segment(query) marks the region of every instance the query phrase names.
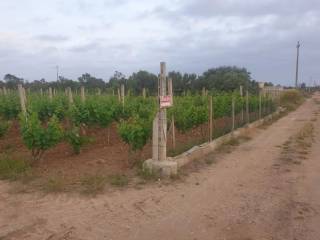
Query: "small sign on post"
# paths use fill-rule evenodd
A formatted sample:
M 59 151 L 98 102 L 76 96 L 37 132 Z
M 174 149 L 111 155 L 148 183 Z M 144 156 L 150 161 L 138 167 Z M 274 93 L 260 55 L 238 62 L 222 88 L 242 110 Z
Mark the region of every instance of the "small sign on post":
M 164 96 L 160 96 L 160 108 L 164 108 L 171 107 L 172 105 L 172 97 L 171 95 L 168 95 Z

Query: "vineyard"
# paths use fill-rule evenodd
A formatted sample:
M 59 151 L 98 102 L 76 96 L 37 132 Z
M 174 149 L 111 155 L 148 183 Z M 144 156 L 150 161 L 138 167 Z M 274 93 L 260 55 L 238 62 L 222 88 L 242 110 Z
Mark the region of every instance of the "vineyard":
M 63 92 L 57 92 L 53 95 L 36 92 L 30 92 L 25 96 L 26 108 L 25 115 L 21 108 L 19 95 L 15 90 L 0 96 L 0 142 L 1 152 L 5 153 L 9 151 L 30 161 L 32 165 L 44 171 L 53 171 L 64 167 L 64 172 L 72 171 L 75 165 L 83 165 L 83 172 L 90 172 L 90 165 L 94 162 L 103 162 L 103 167 L 98 164 L 98 168 L 107 169 L 111 172 L 120 170 L 121 172 L 131 168 L 138 163 L 151 157 L 152 123 L 158 108 L 157 97 L 125 96 L 123 101 L 118 96 L 101 94 L 86 94 L 85 99 L 75 92 L 71 96 Z M 190 95 L 174 97 L 173 107 L 168 108 L 167 115 L 167 152 L 168 156 L 174 156 L 186 151 L 195 145 L 209 141 L 210 98 L 212 98 L 213 138 L 221 136 L 237 128 L 254 121 L 270 113 L 275 110 L 276 104 L 268 97 L 252 95 L 248 95 L 248 106 L 245 97 L 241 97 L 238 93 L 209 94 L 203 95 Z

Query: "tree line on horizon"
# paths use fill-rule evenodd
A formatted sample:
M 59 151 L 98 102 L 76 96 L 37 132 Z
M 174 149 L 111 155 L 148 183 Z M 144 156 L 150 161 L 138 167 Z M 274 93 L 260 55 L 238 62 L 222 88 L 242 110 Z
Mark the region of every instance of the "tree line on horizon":
M 6 86 L 9 89 L 16 89 L 18 84 L 23 84 L 26 88 L 30 88 L 32 90 L 30 91 L 50 88 L 49 87 L 62 90 L 70 86 L 73 89 L 77 89 L 83 86 L 89 91 L 94 91 L 97 89 L 101 89 L 102 91 L 115 90 L 119 88 L 121 84 L 125 85 L 126 90 L 130 89 L 131 94 L 140 95 L 144 87 L 150 95 L 157 95 L 158 76 L 150 72 L 141 69 L 140 71 L 132 73 L 128 78 L 120 72 L 116 71 L 112 77 L 107 81 L 100 78 L 97 78 L 88 73 L 82 74 L 77 80 L 69 79 L 59 75 L 59 80 L 53 81 L 46 81 L 45 79 L 28 81 L 11 74 L 6 74 L 3 81 L 0 81 L 0 87 Z M 204 87 L 207 90 L 212 91 L 223 92 L 221 91 L 232 92 L 238 90 L 242 86 L 247 89 L 252 93 L 257 93 L 259 88 L 258 82 L 252 79 L 251 74 L 246 68 L 241 68 L 234 66 L 221 66 L 223 67 L 211 68 L 200 75 L 195 74 L 183 73 L 176 71 L 172 71 L 168 73 L 168 77 L 172 79 L 175 94 L 180 95 L 186 92 L 190 92 L 192 93 L 201 91 Z M 267 85 L 272 85 L 272 83 L 267 83 Z

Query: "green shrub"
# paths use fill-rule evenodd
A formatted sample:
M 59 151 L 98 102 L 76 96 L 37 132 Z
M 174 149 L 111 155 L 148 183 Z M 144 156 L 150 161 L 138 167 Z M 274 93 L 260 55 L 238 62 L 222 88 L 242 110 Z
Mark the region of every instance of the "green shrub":
M 19 114 L 20 110 L 20 104 L 18 95 L 14 94 L 7 94 L 9 95 L 4 95 L 0 96 L 0 115 L 5 119 L 12 119 L 16 118 Z
M 66 132 L 65 137 L 65 138 L 70 145 L 71 145 L 73 150 L 75 154 L 79 154 L 81 152 L 81 148 L 86 144 L 89 142 L 89 138 L 80 134 L 80 130 L 79 127 L 73 127 L 72 129 Z
M 63 135 L 62 128 L 61 128 L 57 118 L 54 116 L 50 119 L 46 126 L 43 126 L 36 113 L 33 113 L 25 115 L 21 115 L 20 120 L 21 131 L 23 142 L 32 153 L 33 161 L 40 161 L 45 151 L 53 147 L 61 141 Z
M 149 122 L 143 119 L 137 118 L 139 117 L 135 117 L 127 121 L 121 121 L 119 125 L 118 126 L 118 131 L 120 135 L 124 142 L 128 144 L 133 151 L 139 150 L 142 149 L 148 140 L 150 138 L 151 134 L 152 123 Z

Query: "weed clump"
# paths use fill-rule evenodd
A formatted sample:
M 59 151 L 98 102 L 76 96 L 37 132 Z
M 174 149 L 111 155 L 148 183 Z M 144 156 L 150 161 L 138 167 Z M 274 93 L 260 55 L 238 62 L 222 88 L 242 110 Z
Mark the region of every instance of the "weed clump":
M 110 184 L 114 186 L 121 187 L 127 186 L 129 182 L 129 180 L 127 176 L 123 175 L 114 175 L 110 176 Z
M 46 183 L 42 186 L 42 190 L 45 192 L 50 193 L 55 193 L 62 192 L 66 190 L 66 186 L 65 182 L 63 178 L 54 177 L 50 177 Z
M 26 172 L 31 169 L 29 164 L 24 160 L 20 159 L 15 159 L 8 156 L 2 156 L 0 160 L 0 179 L 5 180 L 16 180 L 21 177 L 28 173 Z
M 96 196 L 99 193 L 103 192 L 104 189 L 107 182 L 107 179 L 103 176 L 98 175 L 94 175 L 92 176 L 86 176 L 81 179 L 82 192 L 83 194 Z

